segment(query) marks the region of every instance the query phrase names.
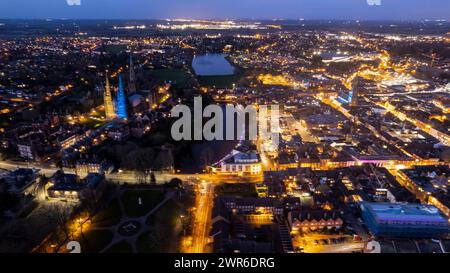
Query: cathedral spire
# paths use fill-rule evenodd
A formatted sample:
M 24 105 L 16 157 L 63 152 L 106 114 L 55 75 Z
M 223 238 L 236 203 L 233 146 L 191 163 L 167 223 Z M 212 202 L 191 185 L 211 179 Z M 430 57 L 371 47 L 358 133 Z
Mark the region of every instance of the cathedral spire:
M 108 121 L 109 120 L 116 118 L 116 115 L 112 98 L 111 91 L 108 74 L 108 71 L 106 71 L 106 83 L 104 93 L 104 99 L 105 117 Z
M 123 85 L 122 76 L 123 75 L 119 74 L 119 84 L 117 93 L 116 106 L 116 111 L 118 118 L 125 119 L 129 118 L 128 117 L 126 107 L 126 101 L 124 89 Z

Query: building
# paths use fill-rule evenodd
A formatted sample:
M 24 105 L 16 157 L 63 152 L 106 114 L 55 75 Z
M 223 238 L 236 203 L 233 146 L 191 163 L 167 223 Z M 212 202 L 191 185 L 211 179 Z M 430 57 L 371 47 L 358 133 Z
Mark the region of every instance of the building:
M 84 200 L 96 201 L 100 199 L 106 187 L 106 181 L 104 175 L 92 173 L 88 174 L 86 178 L 82 179 L 78 176 L 74 174 L 67 174 L 60 170 L 55 173 L 51 178 L 47 190 L 47 195 L 49 199 L 73 202 L 78 202 Z
M 64 134 L 60 134 L 56 139 L 58 144 L 62 149 L 66 149 L 76 144 L 76 143 L 79 139 L 77 135 L 78 134 L 72 133 L 62 133 Z
M 35 160 L 39 160 L 39 156 L 38 155 L 35 147 L 33 143 L 26 142 L 22 142 L 17 145 L 17 146 L 20 157 L 21 157 L 24 159 Z
M 340 216 L 340 212 L 335 211 L 319 210 L 301 210 L 299 211 L 290 211 L 288 214 L 288 221 L 291 231 L 292 232 L 311 230 L 334 229 L 339 229 L 343 226 L 344 222 Z
M 109 138 L 115 141 L 120 142 L 125 140 L 129 138 L 130 136 L 130 129 L 128 125 L 124 124 L 109 124 L 107 128 L 107 134 Z
M 297 201 L 289 199 L 282 200 L 266 198 L 230 198 L 220 197 L 215 199 L 212 215 L 212 226 L 210 234 L 213 241 L 213 248 L 215 253 L 291 253 L 295 250 L 292 245 L 292 240 L 285 221 L 281 216 L 285 210 L 290 210 Z
M 278 199 L 279 198 L 242 198 L 224 197 L 219 198 L 225 205 L 227 209 L 231 210 L 236 213 L 249 214 L 253 214 L 255 213 L 263 215 L 265 214 L 278 215 L 282 215 L 284 210 L 288 210 L 299 209 L 301 204 L 300 199 L 295 197 Z
M 108 172 L 111 168 L 112 166 L 105 161 L 95 160 L 97 159 L 93 159 L 91 160 L 83 160 L 77 161 L 76 166 L 75 165 L 77 175 L 82 176 L 86 176 L 90 173 L 94 173 L 101 174 Z
M 338 94 L 337 101 L 344 105 L 357 106 L 358 102 L 359 91 L 361 87 L 360 83 L 360 79 L 361 78 L 357 77 L 352 81 L 352 88 L 348 93 L 345 91 L 339 91 Z
M 448 217 L 450 217 L 450 198 L 448 194 L 448 187 L 450 180 L 450 168 L 446 164 L 441 166 L 416 166 L 411 169 L 406 169 L 397 173 L 398 177 L 405 187 L 413 193 L 421 202 L 436 206 L 439 209 Z
M 255 184 L 255 189 L 258 195 L 258 197 L 262 198 L 267 197 L 268 197 L 268 188 L 266 184 L 262 183 L 257 183 L 259 184 Z
M 5 182 L 9 185 L 8 190 L 9 192 L 17 194 L 29 194 L 32 192 L 31 187 L 38 179 L 39 170 L 37 169 L 19 168 L 15 170 L 8 173 L 5 177 Z
M 376 236 L 387 237 L 429 238 L 436 238 L 444 236 L 450 233 L 450 227 L 448 218 L 443 214 L 436 207 L 431 205 L 411 204 L 376 203 L 362 202 L 360 206 L 362 211 L 362 217 L 371 233 Z
M 220 161 L 212 166 L 212 172 L 220 174 L 242 174 L 258 175 L 262 173 L 262 167 L 261 160 L 259 154 L 255 151 L 244 152 L 233 150 L 230 154 Z

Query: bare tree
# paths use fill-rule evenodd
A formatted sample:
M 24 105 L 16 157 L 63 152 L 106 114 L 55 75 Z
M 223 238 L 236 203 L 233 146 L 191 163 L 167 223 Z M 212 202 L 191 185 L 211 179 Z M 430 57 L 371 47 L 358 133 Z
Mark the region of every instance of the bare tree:
M 136 179 L 139 183 L 144 184 L 148 182 L 150 178 L 150 175 L 152 167 L 154 154 L 153 150 L 150 148 L 144 148 L 146 149 L 137 150 L 133 151 L 127 155 L 128 158 L 127 165 L 129 168 L 134 170 Z
M 69 221 L 71 217 L 71 208 L 69 205 L 57 203 L 55 203 L 48 206 L 44 213 L 43 217 L 48 221 L 48 223 L 55 227 L 55 231 L 50 234 L 50 240 L 55 242 L 57 246 L 55 251 L 59 250 L 64 243 L 71 237 L 71 230 L 69 226 Z
M 212 149 L 208 147 L 201 152 L 200 157 L 200 162 L 202 163 L 202 167 L 205 168 L 212 164 L 213 159 L 214 157 L 214 153 Z

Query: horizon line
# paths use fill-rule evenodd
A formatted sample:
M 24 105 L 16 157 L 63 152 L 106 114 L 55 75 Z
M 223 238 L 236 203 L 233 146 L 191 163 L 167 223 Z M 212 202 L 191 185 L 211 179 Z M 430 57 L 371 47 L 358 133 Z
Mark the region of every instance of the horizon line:
M 147 21 L 152 20 L 156 21 L 179 20 L 190 20 L 219 21 L 344 21 L 367 22 L 381 22 L 385 21 L 396 22 L 422 22 L 426 21 L 431 22 L 450 22 L 450 19 L 431 19 L 427 18 L 421 19 L 359 19 L 351 18 L 353 19 L 330 18 L 185 18 L 181 17 L 167 18 L 44 18 L 40 17 L 34 18 L 4 18 L 0 17 L 0 20 L 56 20 L 60 21 L 69 20 L 78 20 L 82 21 L 93 20 L 114 20 L 123 21 L 128 20 Z

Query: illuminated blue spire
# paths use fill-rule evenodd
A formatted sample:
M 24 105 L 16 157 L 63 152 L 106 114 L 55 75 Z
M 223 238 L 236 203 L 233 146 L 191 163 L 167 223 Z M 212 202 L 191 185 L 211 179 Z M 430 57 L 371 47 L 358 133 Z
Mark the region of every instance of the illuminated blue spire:
M 349 103 L 353 101 L 353 91 L 354 90 L 350 91 L 348 96 L 348 100 L 347 100 Z
M 116 113 L 118 118 L 122 119 L 126 119 L 128 118 L 127 114 L 126 105 L 126 101 L 125 96 L 122 79 L 122 75 L 120 73 L 119 75 L 119 83 L 117 95 L 116 104 Z

